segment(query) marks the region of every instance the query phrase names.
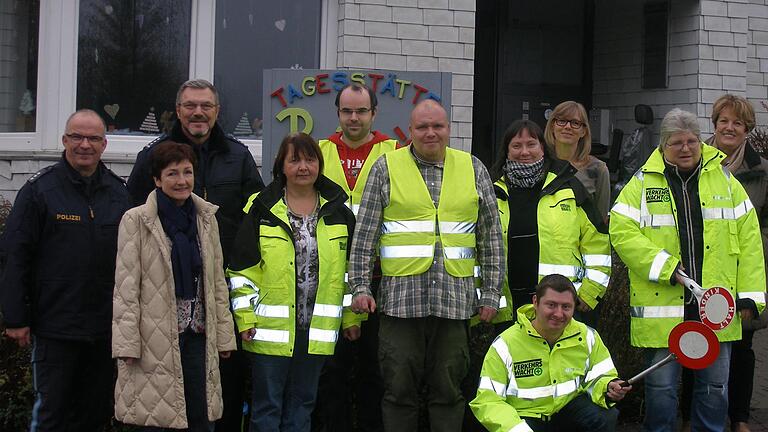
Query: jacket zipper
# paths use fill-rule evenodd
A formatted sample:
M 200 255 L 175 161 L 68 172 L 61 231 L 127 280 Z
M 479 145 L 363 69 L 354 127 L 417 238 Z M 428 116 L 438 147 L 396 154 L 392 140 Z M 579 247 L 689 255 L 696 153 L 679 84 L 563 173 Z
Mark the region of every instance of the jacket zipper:
M 688 274 L 693 280 L 698 280 L 697 275 L 695 249 L 693 238 L 694 235 L 692 225 L 692 216 L 690 202 L 690 195 L 687 188 L 688 183 L 693 176 L 698 174 L 694 173 L 685 180 L 680 176 L 679 171 L 675 168 L 675 172 L 681 182 L 682 188 L 682 199 L 684 206 L 684 212 L 686 220 L 686 224 L 687 244 L 689 252 Z

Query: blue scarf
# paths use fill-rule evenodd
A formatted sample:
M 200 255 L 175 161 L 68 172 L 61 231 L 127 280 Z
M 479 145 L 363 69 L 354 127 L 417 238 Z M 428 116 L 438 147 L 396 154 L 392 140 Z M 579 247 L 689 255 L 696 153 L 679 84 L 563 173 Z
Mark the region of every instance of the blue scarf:
M 183 205 L 178 206 L 158 187 L 156 190 L 158 213 L 163 229 L 172 242 L 171 258 L 175 287 L 175 297 L 187 300 L 194 299 L 196 295 L 196 288 L 195 280 L 200 274 L 202 263 L 197 238 L 196 209 L 190 196 Z

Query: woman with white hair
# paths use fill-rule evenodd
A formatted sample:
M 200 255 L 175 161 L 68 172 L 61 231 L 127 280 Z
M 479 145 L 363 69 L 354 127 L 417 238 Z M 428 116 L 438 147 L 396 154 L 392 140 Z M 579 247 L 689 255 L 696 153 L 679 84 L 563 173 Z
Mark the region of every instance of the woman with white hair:
M 718 150 L 701 142 L 698 119 L 694 114 L 674 108 L 664 117 L 661 126 L 659 147 L 621 192 L 611 212 L 610 235 L 612 244 L 630 272 L 631 345 L 646 348 L 646 361 L 653 363 L 668 355 L 668 336 L 673 327 L 684 320 L 699 320 L 698 306 L 676 272 L 680 269 L 703 287 L 720 286 L 730 291 L 734 298 L 744 299 L 736 306 L 744 316 L 754 315 L 765 307 L 765 277 L 762 248 L 753 247 L 761 241 L 757 215 L 742 185 L 720 165 L 725 156 Z M 741 338 L 741 318 L 737 313 L 731 324 L 716 333 L 720 344 L 720 354 L 711 367 L 694 371 L 694 380 L 691 428 L 698 431 L 723 431 L 726 423 L 728 374 L 732 342 Z M 674 361 L 645 378 L 646 413 L 644 431 L 673 431 L 677 415 L 677 384 L 682 367 Z

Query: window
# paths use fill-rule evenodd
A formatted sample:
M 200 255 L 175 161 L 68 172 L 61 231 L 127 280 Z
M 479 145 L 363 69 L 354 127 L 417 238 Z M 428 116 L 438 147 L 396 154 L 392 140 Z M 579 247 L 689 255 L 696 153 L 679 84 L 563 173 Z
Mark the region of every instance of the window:
M 36 127 L 37 78 L 40 5 L 38 0 L 1 0 L 0 5 L 0 132 L 34 132 Z
M 320 62 L 321 0 L 283 0 L 274 2 L 253 0 L 217 0 L 216 6 L 214 80 L 220 96 L 221 109 L 218 122 L 227 132 L 243 138 L 261 138 L 263 79 L 263 70 L 274 68 L 319 68 Z
M 188 79 L 189 67 L 192 0 L 80 0 L 79 17 L 77 83 L 77 108 L 92 108 L 101 114 L 108 124 L 108 131 L 113 134 L 154 135 L 169 130 L 175 118 L 175 96 L 179 85 Z
M 668 16 L 668 1 L 649 3 L 645 4 L 643 10 L 644 25 L 643 44 L 642 81 L 642 88 L 646 89 L 667 87 L 667 48 Z

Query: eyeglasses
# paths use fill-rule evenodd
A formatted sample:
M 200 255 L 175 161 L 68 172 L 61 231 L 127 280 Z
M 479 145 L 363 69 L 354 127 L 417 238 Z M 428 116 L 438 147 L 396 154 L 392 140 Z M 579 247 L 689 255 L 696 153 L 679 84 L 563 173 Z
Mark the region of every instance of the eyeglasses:
M 689 148 L 694 148 L 700 144 L 700 140 L 688 140 L 684 141 L 666 142 L 665 147 L 676 150 L 679 150 L 686 146 Z
M 358 115 L 358 116 L 362 116 L 372 112 L 372 109 L 368 108 L 359 108 L 355 109 L 345 108 L 341 108 L 338 112 L 346 116 L 350 116 L 354 113 Z
M 585 123 L 578 120 L 570 119 L 572 120 L 562 119 L 555 119 L 555 124 L 560 127 L 565 127 L 569 122 L 573 129 L 580 129 Z
M 86 136 L 74 133 L 70 134 L 65 134 L 65 136 L 75 143 L 78 144 L 82 143 L 84 140 L 88 140 L 91 143 L 96 144 L 100 144 L 104 142 L 105 138 L 102 136 Z
M 188 111 L 195 111 L 199 107 L 204 112 L 210 112 L 219 105 L 207 102 L 203 103 L 185 102 L 178 105 L 182 106 L 181 107 Z

